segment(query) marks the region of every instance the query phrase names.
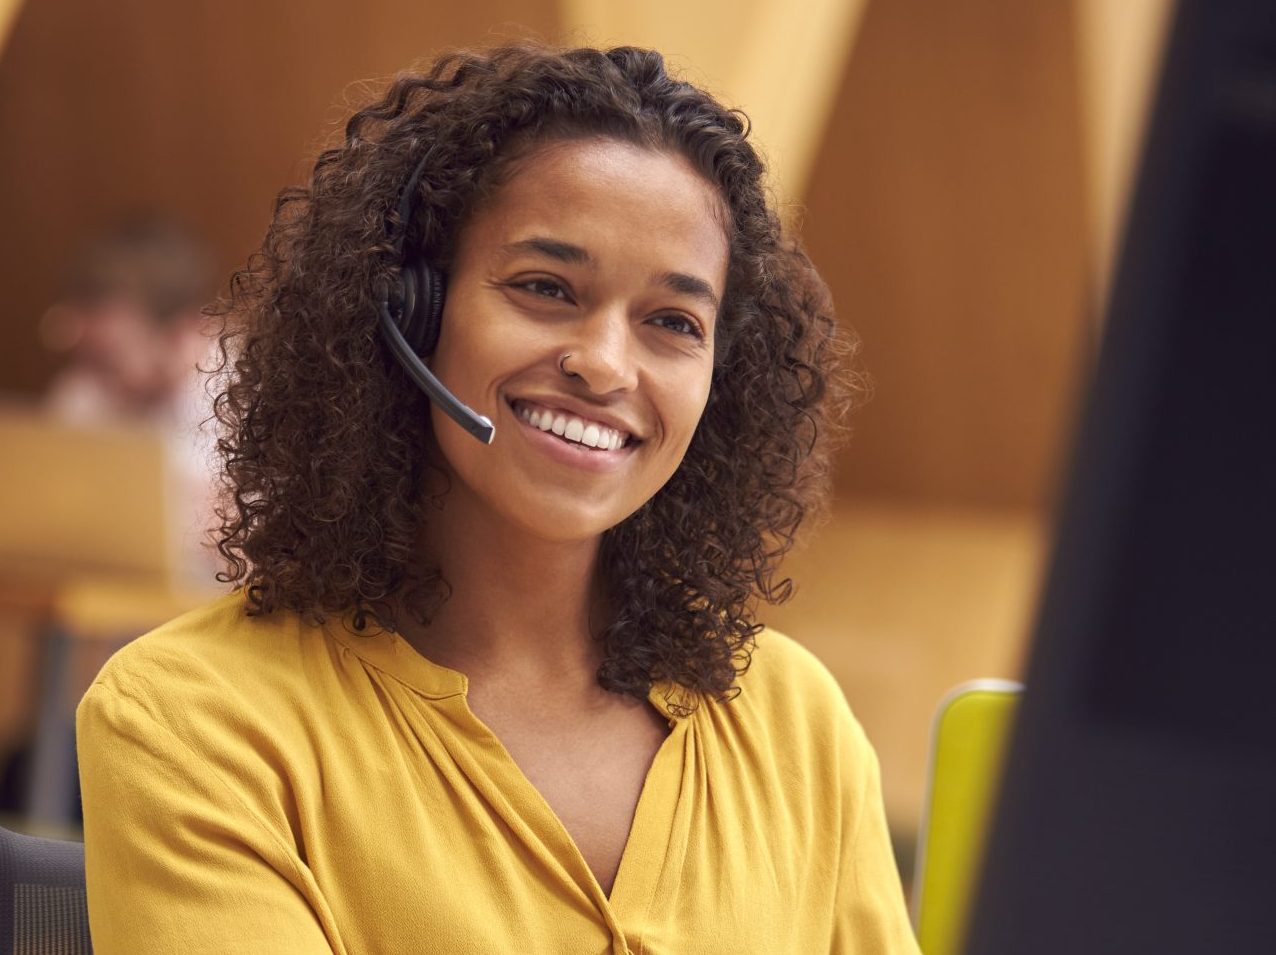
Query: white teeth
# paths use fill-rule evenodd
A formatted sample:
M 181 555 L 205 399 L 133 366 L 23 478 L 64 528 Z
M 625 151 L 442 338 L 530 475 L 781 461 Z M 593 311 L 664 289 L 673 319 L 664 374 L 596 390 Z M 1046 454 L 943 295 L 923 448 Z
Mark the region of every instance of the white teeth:
M 618 450 L 626 445 L 626 437 L 622 432 L 593 423 L 586 424 L 582 419 L 561 414 L 556 414 L 548 409 L 543 411 L 522 406 L 517 409 L 518 416 L 540 430 L 553 433 L 570 441 L 601 450 L 608 451 Z

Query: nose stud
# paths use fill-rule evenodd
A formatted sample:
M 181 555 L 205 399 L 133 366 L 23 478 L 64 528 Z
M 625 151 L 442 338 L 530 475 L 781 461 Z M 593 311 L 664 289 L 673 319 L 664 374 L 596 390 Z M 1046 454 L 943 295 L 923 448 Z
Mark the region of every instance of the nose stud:
M 576 378 L 580 377 L 578 372 L 571 371 L 566 366 L 566 362 L 572 357 L 572 353 L 566 353 L 559 357 L 558 366 L 563 376 L 567 378 Z

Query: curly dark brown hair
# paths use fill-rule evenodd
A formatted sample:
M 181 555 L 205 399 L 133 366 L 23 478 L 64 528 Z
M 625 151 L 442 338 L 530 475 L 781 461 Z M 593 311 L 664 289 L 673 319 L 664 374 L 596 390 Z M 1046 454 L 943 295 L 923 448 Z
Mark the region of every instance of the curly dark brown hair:
M 218 311 L 228 320 L 222 343 L 224 388 L 215 400 L 226 490 L 217 545 L 229 567 L 219 577 L 245 588 L 251 614 L 289 608 L 313 619 L 352 611 L 355 625 L 394 628 L 396 611 L 426 622 L 448 590 L 438 571 L 420 568 L 415 543 L 431 504 L 422 492 L 434 445 L 426 399 L 400 368 L 379 336 L 373 289 L 396 267 L 394 238 L 399 232 L 445 270 L 468 216 L 533 148 L 554 140 L 604 137 L 682 155 L 719 191 L 729 213 L 729 264 L 708 403 L 685 458 L 668 484 L 633 515 L 604 534 L 600 574 L 613 613 L 596 634 L 604 652 L 597 680 L 608 690 L 644 699 L 654 681 L 671 680 L 688 693 L 726 697 L 750 661 L 758 602 L 787 600 L 793 585 L 776 572 L 800 525 L 827 498 L 829 438 L 858 381 L 839 361 L 852 343 L 836 332 L 827 289 L 769 204 L 762 163 L 749 141 L 746 117 L 667 73 L 659 53 L 635 48 L 562 50 L 523 45 L 442 56 L 426 72 L 401 74 L 381 97 L 349 118 L 342 143 L 318 156 L 309 185 L 283 190 L 262 247 L 234 277 Z M 395 222 L 400 191 L 427 148 L 433 157 L 421 177 L 409 223 Z

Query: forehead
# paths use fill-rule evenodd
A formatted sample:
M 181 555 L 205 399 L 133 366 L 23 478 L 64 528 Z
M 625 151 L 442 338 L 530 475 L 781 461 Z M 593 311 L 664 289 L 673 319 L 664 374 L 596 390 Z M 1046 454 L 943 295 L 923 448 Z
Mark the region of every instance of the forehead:
M 476 211 L 459 235 L 459 256 L 491 253 L 534 235 L 546 235 L 588 249 L 594 257 L 622 257 L 635 264 L 696 266 L 721 292 L 728 250 L 725 204 L 717 190 L 681 156 L 613 140 L 589 139 L 552 142 L 538 147 L 515 162 L 509 174 Z

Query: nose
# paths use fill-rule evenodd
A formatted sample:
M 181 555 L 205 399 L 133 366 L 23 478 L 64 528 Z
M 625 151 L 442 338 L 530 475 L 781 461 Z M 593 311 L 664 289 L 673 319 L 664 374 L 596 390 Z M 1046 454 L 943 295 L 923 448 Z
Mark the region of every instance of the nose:
M 571 355 L 564 369 L 583 382 L 591 392 L 600 395 L 633 390 L 638 383 L 638 344 L 634 338 L 628 318 L 620 309 L 597 311 L 586 316 L 576 327 L 572 338 L 563 350 Z

